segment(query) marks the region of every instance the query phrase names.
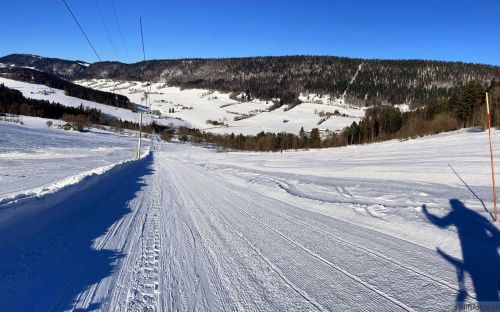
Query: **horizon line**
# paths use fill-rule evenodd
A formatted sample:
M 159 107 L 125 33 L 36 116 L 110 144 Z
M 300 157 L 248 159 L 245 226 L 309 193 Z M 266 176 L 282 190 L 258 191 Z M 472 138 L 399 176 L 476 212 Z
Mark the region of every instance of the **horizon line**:
M 292 57 L 320 57 L 329 58 L 327 57 L 335 58 L 368 61 L 421 61 L 428 62 L 451 63 L 457 63 L 469 65 L 476 65 L 485 66 L 500 67 L 500 64 L 482 63 L 469 61 L 455 60 L 432 59 L 416 58 L 368 58 L 348 56 L 342 56 L 330 54 L 293 54 L 271 55 L 259 55 L 237 56 L 204 57 L 191 57 L 169 58 L 152 58 L 144 61 L 140 60 L 136 62 L 125 62 L 117 60 L 105 60 L 94 62 L 90 62 L 78 59 L 70 59 L 58 57 L 46 56 L 30 53 L 11 53 L 0 57 L 2 58 L 14 55 L 18 55 L 31 56 L 49 59 L 56 59 L 66 61 L 83 62 L 87 64 L 91 64 L 111 62 L 130 65 L 144 62 L 155 61 L 168 61 L 191 60 L 213 60 L 236 59 L 267 58 Z

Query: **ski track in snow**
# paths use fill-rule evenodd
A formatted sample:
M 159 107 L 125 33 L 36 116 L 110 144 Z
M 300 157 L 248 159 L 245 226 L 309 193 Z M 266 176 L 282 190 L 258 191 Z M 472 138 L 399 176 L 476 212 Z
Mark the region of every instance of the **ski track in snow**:
M 349 89 L 349 87 L 353 84 L 357 77 L 359 72 L 360 72 L 364 64 L 364 62 L 361 62 L 353 76 L 349 82 L 348 85 L 344 91 L 341 98 L 345 100 L 345 98 Z
M 277 171 L 273 173 L 235 165 L 221 166 L 216 159 L 186 160 L 193 147 L 181 144 L 159 144 L 153 154 L 112 175 L 105 175 L 100 182 L 79 193 L 7 226 L 0 226 L 0 280 L 2 309 L 10 311 L 40 310 L 167 311 L 191 310 L 204 311 L 443 311 L 453 309 L 459 288 L 455 270 L 435 251 L 432 239 L 425 244 L 426 237 L 411 239 L 389 229 L 397 219 L 389 214 L 395 209 L 403 209 L 404 203 L 390 206 L 390 202 L 399 196 L 396 189 L 383 194 L 372 184 L 361 181 L 355 186 L 341 179 L 328 186 L 310 175 L 293 178 Z M 326 213 L 321 210 L 322 205 L 342 205 L 356 212 L 361 207 L 374 218 L 366 222 L 354 223 L 343 210 Z M 474 302 L 476 297 L 471 278 L 466 276 L 464 284 L 469 291 L 468 302 Z M 402 222 L 411 228 L 419 218 L 408 218 Z M 423 192 L 416 192 L 414 196 L 426 197 L 433 185 Z M 445 231 L 442 237 L 454 239 L 454 231 Z M 406 192 L 411 187 L 401 183 L 399 192 Z

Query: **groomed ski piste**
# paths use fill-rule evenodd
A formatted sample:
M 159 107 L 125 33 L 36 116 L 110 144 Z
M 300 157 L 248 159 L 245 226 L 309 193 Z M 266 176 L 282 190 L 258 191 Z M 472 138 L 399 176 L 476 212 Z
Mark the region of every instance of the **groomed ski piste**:
M 145 142 L 141 159 L 133 160 L 137 137 L 93 129 L 83 133 L 47 127 L 44 119 L 23 117 L 23 125 L 0 121 L 0 302 L 2 311 L 288 311 L 451 311 L 457 302 L 498 301 L 500 271 L 498 250 L 500 241 L 498 226 L 492 223 L 492 200 L 487 133 L 468 129 L 401 142 L 397 141 L 330 149 L 273 153 L 225 152 L 178 143 Z M 493 131 L 493 145 L 500 148 L 500 132 Z

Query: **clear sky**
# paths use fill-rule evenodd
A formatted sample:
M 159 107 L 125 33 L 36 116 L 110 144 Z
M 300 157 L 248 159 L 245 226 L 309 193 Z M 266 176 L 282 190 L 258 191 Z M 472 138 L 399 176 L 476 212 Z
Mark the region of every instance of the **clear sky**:
M 143 19 L 146 54 L 147 59 L 187 58 L 192 57 L 232 57 L 266 55 L 286 55 L 299 54 L 391 59 L 430 59 L 459 61 L 500 65 L 500 0 L 281 0 L 66 0 L 70 6 L 103 60 L 118 60 L 124 62 L 134 62 L 143 58 L 140 39 L 139 16 Z M 1 15 L 0 22 L 0 55 L 15 53 L 31 53 L 45 56 L 96 62 L 97 58 L 83 37 L 61 0 L 0 0 Z M 122 41 L 111 1 L 115 3 L 117 17 L 123 33 Z M 96 1 L 103 17 L 98 12 Z

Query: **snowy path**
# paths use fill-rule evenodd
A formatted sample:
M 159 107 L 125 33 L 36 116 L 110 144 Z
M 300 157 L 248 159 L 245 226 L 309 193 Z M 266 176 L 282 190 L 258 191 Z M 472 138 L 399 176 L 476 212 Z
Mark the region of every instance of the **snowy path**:
M 209 311 L 234 310 L 288 311 L 293 310 L 335 311 L 360 310 L 412 311 L 449 310 L 454 306 L 458 289 L 456 271 L 432 249 L 375 230 L 311 211 L 307 207 L 294 205 L 228 182 L 201 167 L 172 157 L 167 144 L 163 150 L 139 162 L 131 169 L 106 178 L 101 183 L 54 206 L 42 213 L 32 215 L 7 228 L 0 227 L 0 287 L 5 290 L 0 295 L 2 306 L 10 311 L 41 310 L 78 310 L 149 311 L 199 310 Z M 466 279 L 466 287 L 471 288 L 470 279 Z

